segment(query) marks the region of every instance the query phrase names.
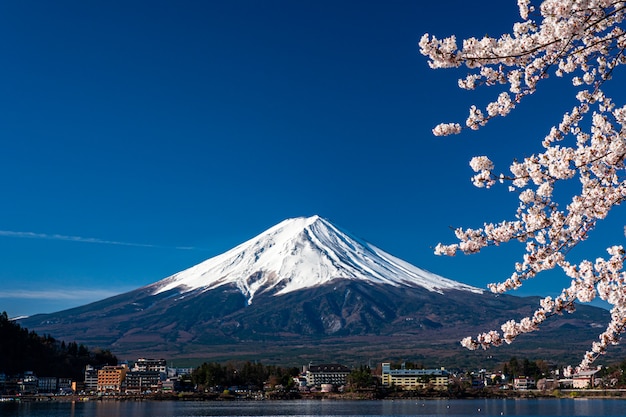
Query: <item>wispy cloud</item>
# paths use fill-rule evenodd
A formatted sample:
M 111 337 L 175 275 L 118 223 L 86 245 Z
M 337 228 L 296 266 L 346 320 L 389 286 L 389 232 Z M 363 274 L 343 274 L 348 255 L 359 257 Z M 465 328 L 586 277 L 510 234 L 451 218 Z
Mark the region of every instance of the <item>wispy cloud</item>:
M 151 248 L 165 248 L 167 247 L 157 245 L 109 240 L 103 239 L 77 236 L 73 236 L 57 234 L 49 234 L 29 232 L 10 231 L 6 230 L 0 230 L 0 237 L 20 238 L 46 240 L 67 241 L 83 243 L 101 244 Z M 194 247 L 190 247 L 178 246 L 173 249 L 184 250 L 198 250 Z
M 68 289 L 31 290 L 23 289 L 15 289 L 13 290 L 0 290 L 0 299 L 17 299 L 40 300 L 78 300 L 88 302 L 107 298 L 128 291 L 128 289 L 114 291 L 107 289 L 80 289 L 76 290 Z

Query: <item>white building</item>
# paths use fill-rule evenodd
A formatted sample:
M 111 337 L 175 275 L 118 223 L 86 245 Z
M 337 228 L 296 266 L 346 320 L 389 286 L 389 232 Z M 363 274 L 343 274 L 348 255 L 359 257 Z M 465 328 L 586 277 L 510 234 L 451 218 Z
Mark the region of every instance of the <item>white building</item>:
M 513 384 L 514 389 L 519 390 L 524 390 L 531 389 L 536 387 L 536 384 L 534 378 L 530 377 L 523 376 L 519 376 L 515 378 L 514 377 Z
M 307 386 L 320 386 L 323 384 L 331 384 L 337 387 L 340 386 L 345 385 L 347 381 L 347 377 L 351 372 L 349 368 L 343 365 L 337 364 L 325 364 L 321 365 L 310 365 L 304 374 L 307 381 Z
M 86 392 L 95 392 L 98 387 L 98 370 L 90 365 L 86 365 L 85 369 L 84 378 L 84 386 Z
M 151 359 L 139 358 L 135 363 L 132 371 L 137 372 L 156 372 L 167 375 L 167 368 L 165 359 Z
M 598 369 L 591 370 L 581 371 L 573 375 L 572 376 L 572 385 L 574 389 L 594 388 L 595 382 L 595 374 L 600 370 Z

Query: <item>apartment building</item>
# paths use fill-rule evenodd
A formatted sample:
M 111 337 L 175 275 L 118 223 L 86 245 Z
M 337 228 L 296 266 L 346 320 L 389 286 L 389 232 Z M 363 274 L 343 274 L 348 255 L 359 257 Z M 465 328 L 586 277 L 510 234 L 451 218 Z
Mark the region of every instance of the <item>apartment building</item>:
M 138 358 L 133 367 L 132 371 L 139 372 L 157 372 L 162 374 L 167 375 L 167 365 L 165 359 L 154 359 Z
M 123 388 L 125 379 L 128 369 L 126 365 L 119 365 L 117 366 L 104 366 L 102 369 L 98 370 L 97 391 L 100 393 L 121 393 Z
M 444 369 L 406 369 L 403 363 L 400 369 L 391 369 L 391 363 L 382 363 L 382 370 L 381 381 L 384 386 L 394 386 L 406 390 L 421 389 L 431 387 L 437 389 L 445 389 L 449 383 L 449 373 Z
M 128 394 L 140 394 L 159 391 L 161 388 L 161 382 L 160 373 L 155 371 L 131 371 L 126 374 L 125 381 L 125 392 Z
M 347 378 L 351 371 L 348 367 L 338 364 L 324 364 L 320 365 L 311 365 L 306 368 L 308 368 L 305 373 L 305 377 L 307 382 L 307 386 L 319 386 L 329 384 L 338 387 L 346 384 Z

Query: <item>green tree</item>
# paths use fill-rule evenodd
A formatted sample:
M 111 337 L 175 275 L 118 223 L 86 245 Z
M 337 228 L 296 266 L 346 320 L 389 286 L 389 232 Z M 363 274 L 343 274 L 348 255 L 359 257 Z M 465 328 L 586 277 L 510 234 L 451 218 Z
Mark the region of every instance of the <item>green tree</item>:
M 509 361 L 508 366 L 511 377 L 517 377 L 521 375 L 521 367 L 516 357 L 512 357 Z
M 369 388 L 374 385 L 374 380 L 372 376 L 371 369 L 367 366 L 361 365 L 357 368 L 353 369 L 346 379 L 350 387 L 350 389 L 355 390 Z
M 226 370 L 218 363 L 205 363 L 193 371 L 191 377 L 194 384 L 200 385 L 205 388 L 209 388 L 226 384 Z
M 26 371 L 32 371 L 39 375 L 47 376 L 68 377 L 81 381 L 84 374 L 84 367 L 88 364 L 96 366 L 108 364 L 112 365 L 117 364 L 117 359 L 110 351 L 94 350 L 93 352 L 83 345 L 79 345 L 75 342 L 56 341 L 50 334 L 41 336 L 22 327 L 17 323 L 10 320 L 4 311 L 0 316 L 0 372 L 12 375 L 22 373 Z

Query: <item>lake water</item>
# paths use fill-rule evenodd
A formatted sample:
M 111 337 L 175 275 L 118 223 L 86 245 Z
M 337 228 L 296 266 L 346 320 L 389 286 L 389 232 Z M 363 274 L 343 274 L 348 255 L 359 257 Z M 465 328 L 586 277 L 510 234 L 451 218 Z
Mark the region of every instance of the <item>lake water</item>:
M 235 402 L 173 402 L 169 401 L 157 402 L 148 401 L 142 402 L 131 401 L 51 402 L 13 403 L 0 403 L 0 417 L 169 417 L 252 416 L 267 417 L 278 416 L 311 417 L 365 416 L 369 417 L 432 416 L 537 416 L 626 416 L 626 400 L 618 399 L 603 400 L 599 399 L 481 399 L 479 400 L 428 400 L 340 401 L 330 400 Z

